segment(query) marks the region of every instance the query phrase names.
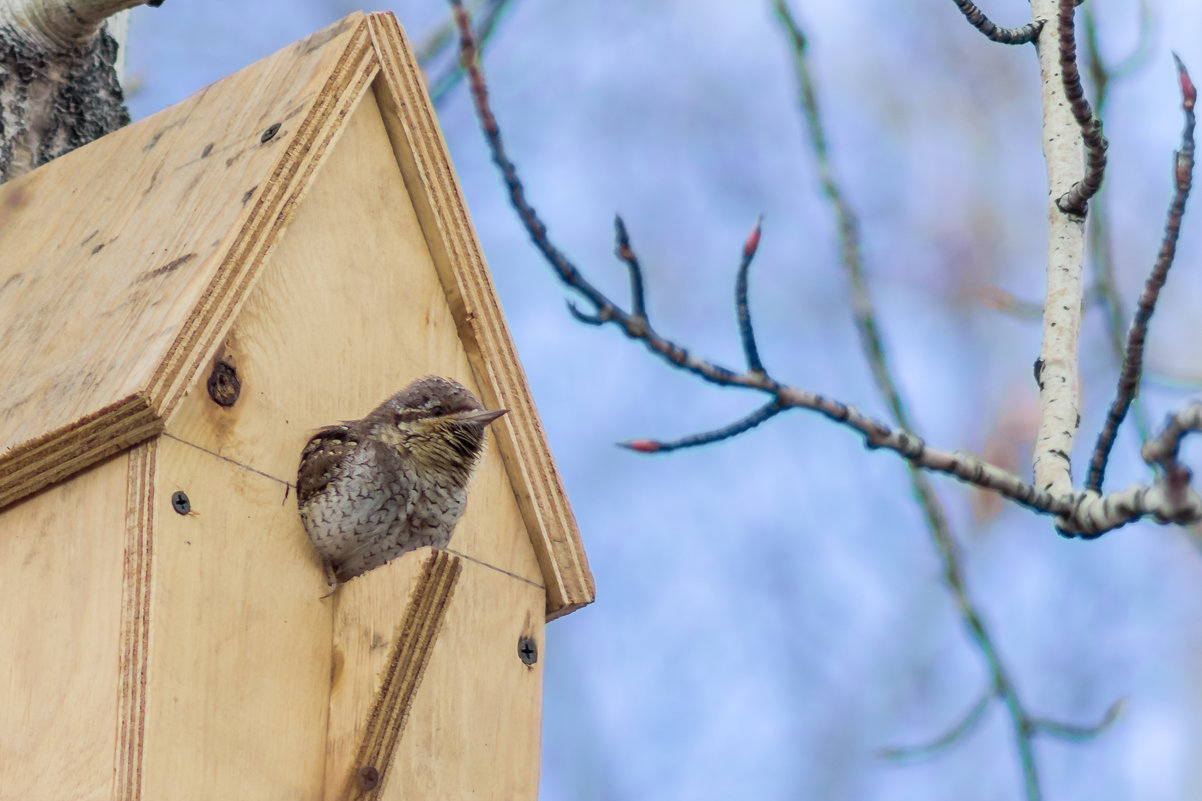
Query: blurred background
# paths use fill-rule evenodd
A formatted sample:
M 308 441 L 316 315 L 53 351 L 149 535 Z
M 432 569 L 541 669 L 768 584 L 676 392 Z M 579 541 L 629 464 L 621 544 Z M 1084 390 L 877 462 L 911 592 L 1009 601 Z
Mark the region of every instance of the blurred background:
M 551 801 L 629 799 L 1019 799 L 1024 789 L 1009 719 L 995 702 L 972 733 L 934 757 L 901 763 L 881 758 L 879 749 L 930 741 L 950 728 L 989 688 L 987 665 L 967 637 L 898 457 L 865 451 L 858 437 L 812 414 L 788 413 L 732 442 L 658 457 L 628 453 L 612 443 L 638 437 L 670 439 L 722 426 L 756 408 L 761 398 L 713 387 L 663 365 L 614 329 L 582 327 L 565 312 L 566 293 L 534 250 L 509 207 L 462 84 L 439 101 L 439 119 L 581 529 L 598 587 L 596 604 L 548 626 L 541 798 Z M 887 420 L 858 346 L 830 208 L 822 202 L 799 111 L 790 51 L 767 1 L 513 0 L 488 44 L 483 63 L 503 135 L 553 238 L 595 283 L 625 302 L 626 270 L 613 256 L 612 217 L 621 212 L 645 268 L 650 316 L 658 331 L 717 363 L 742 368 L 732 293 L 742 242 L 759 213 L 765 229 L 750 283 L 762 359 L 778 379 L 836 397 Z M 865 267 L 897 376 L 922 435 L 939 448 L 974 450 L 1028 477 L 1036 410 L 1032 363 L 1039 349 L 1039 321 L 996 308 L 1000 290 L 1036 304 L 1042 295 L 1047 225 L 1035 49 L 995 45 L 970 28 L 950 0 L 789 1 L 808 36 L 836 173 L 861 217 Z M 1193 532 L 1138 523 L 1090 543 L 1059 539 L 1048 520 L 940 477 L 934 480 L 962 547 L 969 585 L 1028 709 L 1035 715 L 1088 724 L 1124 698 L 1119 720 L 1085 744 L 1041 737 L 1034 741 L 1046 799 L 1201 798 L 1202 550 Z M 1111 160 L 1104 187 L 1119 290 L 1129 314 L 1159 246 L 1182 118 L 1171 49 L 1202 79 L 1202 6 L 1190 0 L 1148 0 L 1145 57 L 1113 82 L 1104 116 Z M 133 13 L 129 43 L 132 114 L 142 118 L 361 7 L 346 0 L 170 2 Z M 1188 210 L 1177 262 L 1151 329 L 1144 411 L 1154 423 L 1202 387 L 1198 332 L 1202 222 Z M 1074 460 L 1079 484 L 1118 369 L 1102 310 L 1091 306 L 1082 335 L 1084 412 Z M 1141 48 L 1138 0 L 1092 0 L 1103 59 L 1115 64 Z M 448 20 L 442 0 L 407 0 L 363 9 L 393 11 L 417 44 Z M 1147 479 L 1130 422 L 1119 436 L 1108 488 Z M 1031 12 L 1023 0 L 993 0 L 985 10 L 1001 25 L 1023 24 Z

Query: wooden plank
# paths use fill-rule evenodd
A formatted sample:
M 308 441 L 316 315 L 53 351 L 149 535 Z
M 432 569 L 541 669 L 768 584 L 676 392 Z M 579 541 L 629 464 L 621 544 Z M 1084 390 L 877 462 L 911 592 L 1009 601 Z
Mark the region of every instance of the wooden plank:
M 116 749 L 113 776 L 113 799 L 141 799 L 141 778 L 144 744 L 147 668 L 149 658 L 150 598 L 153 557 L 152 527 L 155 508 L 155 471 L 158 442 L 157 438 L 130 450 L 127 458 L 126 519 L 123 563 Z
M 428 611 L 437 593 L 415 590 L 437 554 L 423 548 L 381 568 L 388 581 L 350 583 L 338 597 L 334 631 L 335 674 L 331 696 L 329 750 L 325 799 L 471 799 L 505 801 L 537 799 L 542 682 L 541 660 L 527 667 L 518 656 L 519 638 L 529 637 L 542 652 L 545 599 L 542 589 L 465 559 L 453 593 L 440 611 L 436 637 L 416 693 L 407 698 L 403 719 L 392 730 L 397 736 L 390 763 L 382 765 L 357 756 L 381 699 L 399 696 L 387 684 L 389 657 L 398 646 L 396 621 L 416 618 L 434 621 L 432 613 L 414 614 L 424 600 Z M 359 782 L 374 775 L 360 770 L 364 766 L 375 768 L 380 783 Z M 399 649 L 429 647 L 423 638 L 412 645 L 400 640 Z
M 0 373 L 7 377 L 0 389 L 0 505 L 6 504 L 156 433 L 216 344 L 253 283 L 259 265 L 289 221 L 316 168 L 378 68 L 363 15 L 354 15 L 204 90 L 187 101 L 94 142 L 0 188 L 0 206 L 7 216 L 0 233 Z M 261 132 L 278 122 L 279 130 L 264 142 Z
M 138 798 L 193 800 L 224 798 L 289 801 L 318 797 L 322 788 L 330 676 L 331 603 L 321 599 L 325 586 L 308 543 L 295 524 L 296 510 L 285 501 L 286 485 L 164 435 L 158 443 L 151 493 L 133 500 L 148 503 L 153 556 L 150 578 L 141 765 Z M 186 492 L 191 510 L 184 516 L 172 507 L 173 492 Z
M 404 561 L 399 580 L 387 582 L 394 589 L 410 587 L 405 603 L 381 605 L 377 595 L 365 590 L 366 582 L 357 583 L 339 598 L 335 624 L 335 668 L 332 680 L 330 723 L 326 775 L 326 799 L 376 799 L 388 782 L 393 755 L 442 627 L 456 583 L 462 571 L 463 560 L 444 551 L 423 548 Z M 405 611 L 391 634 L 387 628 L 397 608 Z M 352 751 L 347 747 L 357 740 L 358 746 Z M 392 642 L 386 650 L 380 643 Z M 370 696 L 370 707 L 363 703 Z
M 296 222 L 282 237 L 217 355 L 235 365 L 241 384 L 241 395 L 232 407 L 219 406 L 206 394 L 203 374 L 166 429 L 173 435 L 283 481 L 294 482 L 302 447 L 317 427 L 361 416 L 415 378 L 431 373 L 450 376 L 479 391 L 402 178 L 394 168 L 389 141 L 374 100 L 368 95 L 345 124 L 346 129 L 296 213 Z M 485 453 L 469 489 L 467 508 L 450 544 L 451 550 L 541 585 L 544 580 L 496 442 L 517 410 L 490 426 Z
M 7 801 L 38 801 L 42 799 L 111 799 L 118 699 L 123 537 L 101 535 L 124 530 L 128 457 L 118 456 L 98 465 L 77 480 L 44 491 L 0 512 L 0 572 L 8 589 L 0 595 L 0 720 L 0 799 Z
M 547 614 L 550 619 L 592 602 L 596 592 L 576 523 L 568 503 L 519 360 L 503 316 L 426 91 L 424 76 L 393 14 L 383 13 L 368 16 L 380 63 L 381 78 L 372 86 L 384 117 L 396 159 L 415 204 L 419 221 L 485 402 L 511 409 L 508 423 L 497 439 L 548 586 Z

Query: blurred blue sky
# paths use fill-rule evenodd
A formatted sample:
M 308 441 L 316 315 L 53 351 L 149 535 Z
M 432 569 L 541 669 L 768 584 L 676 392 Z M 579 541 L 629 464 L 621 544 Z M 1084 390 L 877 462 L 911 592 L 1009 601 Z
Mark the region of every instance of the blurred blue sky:
M 934 738 L 975 702 L 988 683 L 984 665 L 962 630 L 898 458 L 864 451 L 857 437 L 815 416 L 785 415 L 733 442 L 667 456 L 645 458 L 612 447 L 616 441 L 645 436 L 669 439 L 726 424 L 760 403 L 669 370 L 613 330 L 581 327 L 565 313 L 564 297 L 507 206 L 465 93 L 458 91 L 440 109 L 440 121 L 587 545 L 598 588 L 598 603 L 548 627 L 542 797 L 550 801 L 632 799 L 1016 799 L 1021 779 L 1006 718 L 996 706 L 972 735 L 940 757 L 904 766 L 880 760 L 875 749 Z M 780 379 L 834 396 L 884 417 L 857 345 L 832 228 L 803 139 L 788 51 L 767 1 L 516 0 L 484 58 L 496 113 L 531 196 L 558 241 L 595 283 L 624 299 L 624 269 L 612 256 L 612 217 L 621 212 L 646 269 L 650 312 L 658 330 L 721 364 L 741 365 L 731 291 L 740 248 L 758 213 L 766 220 L 750 290 L 763 359 Z M 1033 301 L 1041 294 L 1046 218 L 1034 48 L 994 46 L 967 26 L 949 0 L 790 2 L 809 35 L 837 171 L 862 218 L 866 266 L 898 377 L 924 435 L 938 447 L 983 450 L 1028 475 L 1039 326 L 982 306 L 980 294 L 995 285 Z M 1041 739 L 1036 744 L 1048 799 L 1198 798 L 1202 793 L 1199 673 L 1202 642 L 1202 552 L 1187 533 L 1141 523 L 1089 544 L 1057 538 L 1049 521 L 1010 506 L 974 510 L 970 490 L 942 477 L 935 480 L 963 547 L 970 584 L 1032 713 L 1080 722 L 1097 719 L 1117 697 L 1127 699 L 1120 721 L 1089 745 Z M 1144 68 L 1117 84 L 1105 125 L 1111 144 L 1107 179 L 1120 284 L 1130 307 L 1156 254 L 1181 122 L 1170 48 L 1202 77 L 1202 8 L 1189 0 L 1152 0 L 1153 45 Z M 360 7 L 335 0 L 171 2 L 133 13 L 129 52 L 134 117 L 145 116 Z M 1190 208 L 1177 265 L 1151 334 L 1150 361 L 1165 375 L 1200 382 L 1197 307 L 1202 227 Z M 1109 400 L 1116 368 L 1095 310 L 1083 334 L 1085 411 L 1075 459 L 1080 473 Z M 1117 60 L 1136 42 L 1135 0 L 1090 0 L 1102 22 L 1103 48 Z M 440 0 L 413 0 L 391 6 L 414 40 L 445 19 Z M 1143 480 L 1134 433 L 1124 430 L 1110 486 Z M 1019 24 L 1030 12 L 1022 0 L 995 0 L 987 9 L 1000 24 Z M 1154 421 L 1187 394 L 1152 389 L 1147 398 Z

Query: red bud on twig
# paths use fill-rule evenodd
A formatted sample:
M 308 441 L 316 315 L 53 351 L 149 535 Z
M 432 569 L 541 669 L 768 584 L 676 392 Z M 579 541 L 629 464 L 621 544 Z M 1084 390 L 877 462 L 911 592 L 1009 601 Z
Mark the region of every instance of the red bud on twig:
M 1176 53 L 1173 53 L 1173 57 L 1178 70 L 1183 100 L 1183 108 L 1188 111 L 1193 109 L 1196 101 L 1197 91 L 1182 61 Z
M 648 439 L 638 439 L 620 443 L 619 446 L 641 453 L 654 453 L 660 450 L 661 446 L 658 442 Z
M 758 247 L 760 240 L 763 217 L 760 215 L 757 220 L 753 229 L 745 241 L 743 252 L 743 258 L 746 260 L 751 258 L 755 253 Z

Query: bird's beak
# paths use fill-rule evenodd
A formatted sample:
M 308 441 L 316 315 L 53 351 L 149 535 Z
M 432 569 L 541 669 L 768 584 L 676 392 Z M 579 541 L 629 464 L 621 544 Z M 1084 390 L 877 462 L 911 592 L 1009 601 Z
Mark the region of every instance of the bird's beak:
M 487 425 L 508 412 L 507 408 L 497 410 L 484 410 L 473 412 L 462 413 L 456 417 L 456 422 L 474 423 L 483 426 Z

